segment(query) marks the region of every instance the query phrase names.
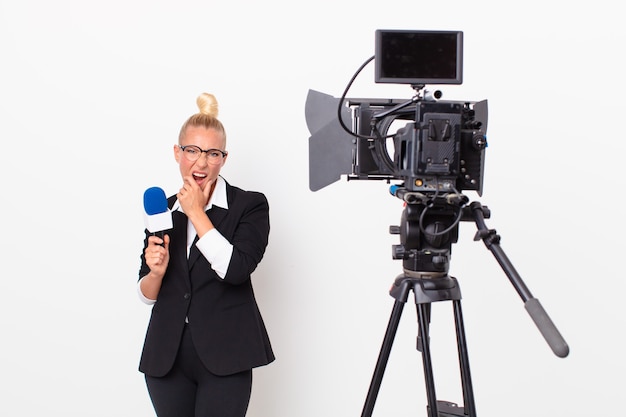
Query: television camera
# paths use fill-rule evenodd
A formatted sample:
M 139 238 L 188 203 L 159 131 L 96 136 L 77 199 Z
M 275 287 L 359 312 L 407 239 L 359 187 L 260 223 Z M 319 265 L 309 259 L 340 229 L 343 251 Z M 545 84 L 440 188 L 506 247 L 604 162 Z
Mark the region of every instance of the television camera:
M 447 273 L 450 245 L 456 241 L 456 224 L 464 217 L 464 205 L 469 201 L 460 191 L 473 190 L 482 195 L 487 123 L 487 101 L 442 101 L 442 92 L 425 90 L 427 84 L 462 84 L 463 33 L 459 31 L 420 31 L 376 30 L 375 55 L 360 68 L 355 77 L 365 65 L 375 60 L 375 82 L 409 84 L 416 92 L 410 100 L 345 98 L 353 79 L 340 99 L 310 90 L 306 104 L 306 117 L 311 135 L 309 145 L 309 171 L 310 189 L 315 192 L 346 175 L 348 180 L 400 180 L 401 184 L 392 186 L 389 192 L 409 203 L 402 218 L 402 226 L 391 231 L 401 235 L 402 245 L 394 247 L 394 257 L 403 259 L 408 273 Z M 424 232 L 409 236 L 414 224 Z
M 392 257 L 403 261 L 403 273 L 396 278 L 389 292 L 395 301 L 363 411 L 362 417 L 371 416 L 403 307 L 412 290 L 418 312 L 418 347 L 423 359 L 429 417 L 476 416 L 460 300 L 461 296 L 457 279 L 448 275 L 452 244 L 457 242 L 459 222 L 473 220 L 478 229 L 474 240 L 482 240 L 495 257 L 522 299 L 528 312 L 555 354 L 560 357 L 568 356 L 569 348 L 539 302 L 530 292 L 500 246 L 500 238 L 483 220 L 490 217 L 489 209 L 476 202 L 471 202 L 461 191 L 470 190 L 482 196 L 486 146 L 487 101 L 444 101 L 440 90 L 428 91 L 427 84 L 462 84 L 463 33 L 459 31 L 377 30 L 375 34 L 375 54 L 360 67 L 339 99 L 310 89 L 306 101 L 305 114 L 309 132 L 309 189 L 317 191 L 345 176 L 349 180 L 385 180 L 391 184 L 389 192 L 405 202 L 399 226 L 390 226 L 390 233 L 400 235 L 400 244 L 393 246 Z M 464 405 L 437 400 L 430 354 L 429 334 L 431 302 L 452 301 L 453 305 Z M 409 84 L 416 93 L 409 99 L 367 99 L 345 97 L 357 75 L 371 60 L 375 62 L 375 83 Z

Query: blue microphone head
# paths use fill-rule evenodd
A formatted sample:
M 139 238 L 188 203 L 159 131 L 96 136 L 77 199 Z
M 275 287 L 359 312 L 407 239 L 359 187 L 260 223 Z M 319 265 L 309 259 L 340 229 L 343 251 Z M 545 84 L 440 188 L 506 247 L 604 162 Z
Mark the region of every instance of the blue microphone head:
M 164 190 L 159 187 L 151 187 L 146 190 L 144 194 L 144 208 L 147 215 L 153 215 L 163 213 L 167 211 L 168 207 L 167 198 Z

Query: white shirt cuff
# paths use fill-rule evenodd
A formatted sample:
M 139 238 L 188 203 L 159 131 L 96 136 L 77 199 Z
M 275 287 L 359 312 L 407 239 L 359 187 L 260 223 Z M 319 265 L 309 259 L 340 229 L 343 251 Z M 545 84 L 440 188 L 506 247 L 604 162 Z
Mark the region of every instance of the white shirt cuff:
M 138 295 L 141 301 L 146 304 L 148 305 L 152 305 L 156 303 L 156 300 L 153 300 L 146 297 L 145 296 L 142 292 L 141 289 L 141 281 L 143 280 L 143 276 L 138 282 L 137 285 L 137 289 Z
M 212 229 L 196 242 L 196 245 L 200 251 L 210 263 L 213 269 L 222 280 L 226 275 L 233 251 L 233 245 L 222 235 L 216 229 Z

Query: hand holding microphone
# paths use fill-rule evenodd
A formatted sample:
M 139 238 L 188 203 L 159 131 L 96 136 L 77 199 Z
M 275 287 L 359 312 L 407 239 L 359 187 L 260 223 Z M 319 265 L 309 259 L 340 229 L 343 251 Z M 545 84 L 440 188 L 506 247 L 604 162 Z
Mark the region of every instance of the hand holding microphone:
M 169 244 L 170 238 L 165 232 L 173 227 L 171 211 L 168 208 L 165 192 L 160 187 L 151 187 L 144 192 L 144 220 L 146 228 L 152 235 L 148 239 L 148 245 L 144 252 L 146 262 L 152 273 L 162 277 L 165 273 L 169 260 Z

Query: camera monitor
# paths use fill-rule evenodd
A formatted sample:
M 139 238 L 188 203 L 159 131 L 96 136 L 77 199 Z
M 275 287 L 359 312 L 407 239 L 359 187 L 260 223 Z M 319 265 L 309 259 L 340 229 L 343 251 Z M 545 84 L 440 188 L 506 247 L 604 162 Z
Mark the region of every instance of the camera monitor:
M 417 85 L 436 84 L 462 84 L 463 40 L 463 32 L 459 31 L 387 30 L 377 30 L 375 34 L 375 82 Z

